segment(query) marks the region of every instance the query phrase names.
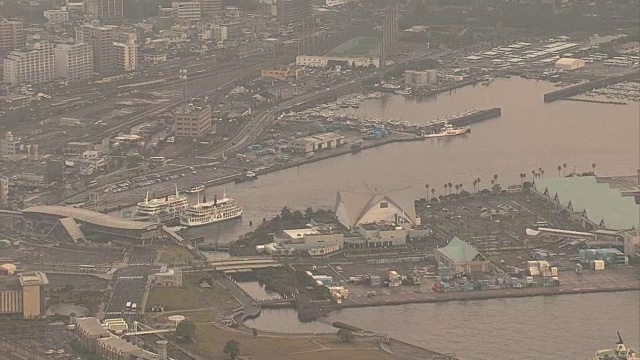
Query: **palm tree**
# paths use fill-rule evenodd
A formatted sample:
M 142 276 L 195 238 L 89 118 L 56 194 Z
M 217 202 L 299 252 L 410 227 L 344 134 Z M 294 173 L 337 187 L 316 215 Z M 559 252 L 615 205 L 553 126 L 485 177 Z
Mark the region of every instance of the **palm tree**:
M 446 183 L 444 184 L 445 194 L 443 195 L 447 195 L 448 184 Z
M 523 173 L 520 173 L 519 176 L 521 180 L 521 185 L 523 185 L 524 180 Z
M 532 174 L 532 178 L 535 183 L 536 172 L 537 171 L 533 170 L 531 172 Z
M 451 194 L 451 190 L 453 189 L 453 185 L 450 181 L 448 184 L 449 190 L 449 194 Z
M 435 198 L 436 189 L 435 188 L 431 188 L 432 198 L 432 199 Z
M 459 190 L 462 191 L 463 189 L 463 184 L 459 184 Z
M 480 188 L 481 178 L 477 178 L 478 193 L 479 191 L 480 193 Z
M 499 178 L 498 174 L 494 174 L 493 176 L 493 180 L 494 178 L 496 185 L 498 182 L 498 178 Z
M 495 180 L 493 179 L 492 178 L 491 182 L 492 188 L 495 184 Z
M 456 183 L 455 188 L 458 195 L 459 193 L 459 185 L 457 184 Z
M 475 180 L 474 178 L 473 182 L 474 192 L 478 191 L 476 189 L 478 183 L 476 178 Z
M 544 178 L 544 171 L 545 173 L 544 169 L 542 169 L 540 170 L 541 178 Z
M 558 176 L 560 177 L 561 175 L 562 166 L 560 165 L 559 164 L 557 168 L 558 172 Z
M 567 165 L 565 162 L 563 165 L 563 176 L 566 177 L 566 171 Z
M 595 172 L 596 164 L 594 163 L 592 163 L 592 172 L 595 177 Z
M 425 186 L 427 194 L 427 200 L 428 198 L 430 185 L 429 184 L 425 184 Z

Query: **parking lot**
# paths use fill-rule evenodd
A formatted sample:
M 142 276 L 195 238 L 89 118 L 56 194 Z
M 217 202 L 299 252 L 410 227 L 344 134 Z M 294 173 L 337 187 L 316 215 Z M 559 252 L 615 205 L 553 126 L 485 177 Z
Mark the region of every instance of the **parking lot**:
M 22 243 L 18 246 L 13 246 L 1 249 L 0 256 L 4 262 L 12 262 L 19 266 L 22 264 L 35 266 L 39 264 L 82 265 L 80 264 L 103 265 L 109 265 L 116 261 L 121 261 L 123 257 L 123 253 L 116 250 L 110 251 L 106 249 L 97 249 L 83 248 L 86 250 L 79 250 L 79 248 L 67 249 L 50 245 L 30 245 Z
M 127 256 L 128 264 L 133 265 L 151 265 L 155 262 L 156 256 L 156 252 L 154 249 L 146 248 L 134 248 Z
M 115 318 L 122 317 L 125 312 L 125 304 L 130 301 L 138 304 L 139 308 L 141 306 L 148 276 L 159 270 L 159 267 L 144 265 L 139 266 L 131 266 L 120 269 L 116 272 L 116 280 L 112 295 L 106 310 L 106 318 Z
M 72 286 L 76 289 L 80 289 L 88 291 L 97 291 L 107 289 L 110 280 L 108 280 L 89 275 L 80 275 L 64 274 L 48 273 L 47 276 L 49 283 L 47 287 L 49 289 L 61 289 L 68 285 Z

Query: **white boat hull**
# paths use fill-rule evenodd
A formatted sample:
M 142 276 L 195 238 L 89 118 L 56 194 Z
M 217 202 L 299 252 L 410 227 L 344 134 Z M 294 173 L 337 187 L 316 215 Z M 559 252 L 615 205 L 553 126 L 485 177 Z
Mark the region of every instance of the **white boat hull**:
M 239 213 L 233 216 L 227 217 L 218 217 L 214 214 L 206 216 L 204 219 L 200 219 L 196 222 L 197 221 L 191 221 L 191 222 L 187 219 L 183 217 L 180 218 L 180 224 L 183 226 L 192 227 L 196 227 L 225 221 L 239 218 L 243 215 L 241 210 Z

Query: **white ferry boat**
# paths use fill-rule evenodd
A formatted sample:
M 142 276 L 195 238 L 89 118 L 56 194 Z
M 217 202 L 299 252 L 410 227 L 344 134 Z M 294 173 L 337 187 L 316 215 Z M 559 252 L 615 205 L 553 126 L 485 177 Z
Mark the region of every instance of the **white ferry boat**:
M 137 203 L 137 216 L 142 216 L 149 217 L 153 216 L 166 217 L 177 217 L 186 210 L 189 204 L 187 197 L 178 193 L 177 186 L 175 195 L 171 195 L 161 198 L 149 199 L 149 195 L 147 191 L 145 201 Z
M 470 128 L 466 127 L 462 128 L 456 128 L 452 125 L 446 122 L 445 123 L 443 127 L 440 131 L 441 132 L 430 134 L 424 134 L 423 137 L 426 138 L 430 138 L 441 137 L 461 135 L 470 132 Z
M 206 201 L 206 194 L 204 197 L 203 202 L 200 202 L 200 197 L 198 194 L 198 204 L 188 206 L 184 213 L 180 217 L 180 224 L 184 226 L 191 227 L 199 226 L 232 219 L 241 217 L 243 210 L 235 201 L 233 198 L 227 197 L 225 192 L 222 199 L 218 199 L 215 195 L 213 201 Z
M 619 332 L 617 334 L 619 339 L 616 343 L 616 348 L 597 351 L 593 360 L 640 360 L 640 353 L 632 349 L 628 349 L 625 345 L 621 336 Z
M 184 192 L 189 193 L 198 193 L 204 190 L 205 188 L 205 186 L 203 185 L 200 185 L 193 187 L 186 191 Z

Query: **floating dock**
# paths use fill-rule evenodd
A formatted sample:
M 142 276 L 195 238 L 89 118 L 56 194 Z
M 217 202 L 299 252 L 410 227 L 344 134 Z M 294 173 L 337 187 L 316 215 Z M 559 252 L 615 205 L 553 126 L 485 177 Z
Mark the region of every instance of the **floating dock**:
M 551 102 L 566 99 L 566 98 L 599 88 L 614 84 L 631 80 L 640 79 L 640 72 L 636 72 L 628 73 L 623 75 L 613 76 L 572 86 L 548 93 L 544 94 L 544 102 Z
M 455 126 L 465 126 L 485 120 L 501 116 L 501 108 L 492 108 L 490 109 L 482 110 L 469 114 L 465 115 L 449 120 L 449 123 Z

